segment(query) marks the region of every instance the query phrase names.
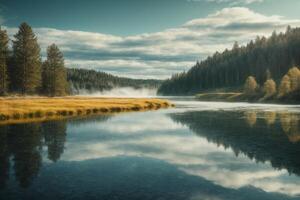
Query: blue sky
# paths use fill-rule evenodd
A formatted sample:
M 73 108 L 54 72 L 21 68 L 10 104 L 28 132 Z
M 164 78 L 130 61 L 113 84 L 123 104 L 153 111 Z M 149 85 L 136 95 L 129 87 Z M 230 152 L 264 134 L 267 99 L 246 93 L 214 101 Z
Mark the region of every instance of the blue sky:
M 216 51 L 221 51 L 226 48 L 230 48 L 235 40 L 243 44 L 258 35 L 269 35 L 273 30 L 282 31 L 289 23 L 294 27 L 300 25 L 300 0 L 165 0 L 91 0 L 87 1 L 79 0 L 54 0 L 50 1 L 38 0 L 0 0 L 0 22 L 8 31 L 11 36 L 15 33 L 19 24 L 24 21 L 28 22 L 34 29 L 37 35 L 45 57 L 45 48 L 53 42 L 58 44 L 64 53 L 67 66 L 94 69 L 104 71 L 118 75 L 136 78 L 166 78 L 175 73 L 189 69 L 197 60 L 203 59 Z

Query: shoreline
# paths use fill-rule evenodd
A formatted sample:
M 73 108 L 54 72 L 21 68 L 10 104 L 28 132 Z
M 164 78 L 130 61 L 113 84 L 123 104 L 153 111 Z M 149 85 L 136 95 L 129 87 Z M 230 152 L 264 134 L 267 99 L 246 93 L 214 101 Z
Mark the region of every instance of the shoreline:
M 194 96 L 195 100 L 200 101 L 222 102 L 239 103 L 237 102 L 252 103 L 260 103 L 277 104 L 292 105 L 296 105 L 300 104 L 300 102 L 290 99 L 281 99 L 265 98 L 265 99 L 261 97 L 256 95 L 252 96 L 248 96 L 242 93 L 234 92 L 224 92 L 222 93 L 201 93 Z
M 93 97 L 74 96 L 60 97 L 52 97 L 54 98 L 37 96 L 19 97 L 8 97 L 10 96 L 0 98 L 0 125 L 5 125 L 23 123 L 40 122 L 54 120 L 58 120 L 77 117 L 84 117 L 94 115 L 98 115 L 111 114 L 123 112 L 130 112 L 154 110 L 164 108 L 172 107 L 175 106 L 167 100 L 152 98 L 125 98 Z

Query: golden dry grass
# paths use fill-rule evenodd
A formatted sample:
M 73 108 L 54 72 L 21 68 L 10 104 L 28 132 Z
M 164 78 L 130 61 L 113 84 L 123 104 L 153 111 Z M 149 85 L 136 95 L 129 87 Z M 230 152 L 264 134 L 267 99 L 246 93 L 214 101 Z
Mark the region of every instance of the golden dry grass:
M 24 123 L 25 122 L 41 121 L 58 119 L 70 117 L 91 115 L 109 113 L 151 110 L 153 109 L 166 108 L 174 105 L 165 100 L 148 98 L 107 98 L 85 97 L 63 97 L 59 98 L 37 97 L 8 97 L 4 98 L 0 98 L 0 124 Z

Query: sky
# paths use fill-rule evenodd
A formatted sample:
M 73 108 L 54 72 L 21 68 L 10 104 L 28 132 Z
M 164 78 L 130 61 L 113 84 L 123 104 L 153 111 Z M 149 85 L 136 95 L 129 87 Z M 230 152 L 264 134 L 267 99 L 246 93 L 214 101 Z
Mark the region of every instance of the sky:
M 11 38 L 17 31 L 20 23 L 27 22 L 32 26 L 42 50 L 42 58 L 46 57 L 46 47 L 53 43 L 57 44 L 64 54 L 66 67 L 93 69 L 131 78 L 150 78 L 165 79 L 178 72 L 186 71 L 196 63 L 217 51 L 221 51 L 232 48 L 233 43 L 237 41 L 242 45 L 259 35 L 269 36 L 274 30 L 278 32 L 285 30 L 287 25 L 294 27 L 300 26 L 300 0 L 294 0 L 153 0 L 45 0 L 0 0 L 0 23 L 8 32 Z

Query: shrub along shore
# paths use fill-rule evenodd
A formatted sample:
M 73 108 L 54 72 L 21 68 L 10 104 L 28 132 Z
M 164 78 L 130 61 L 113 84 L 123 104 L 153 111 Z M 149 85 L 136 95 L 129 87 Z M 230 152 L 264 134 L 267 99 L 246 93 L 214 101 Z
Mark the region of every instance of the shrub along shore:
M 100 114 L 106 114 L 122 112 L 139 111 L 153 110 L 161 108 L 166 108 L 175 106 L 166 100 L 147 98 L 107 98 L 85 97 L 73 97 L 58 97 L 54 98 L 42 97 L 6 97 L 0 98 L 0 124 L 10 124 L 31 122 L 53 120 L 75 117 L 86 116 Z

